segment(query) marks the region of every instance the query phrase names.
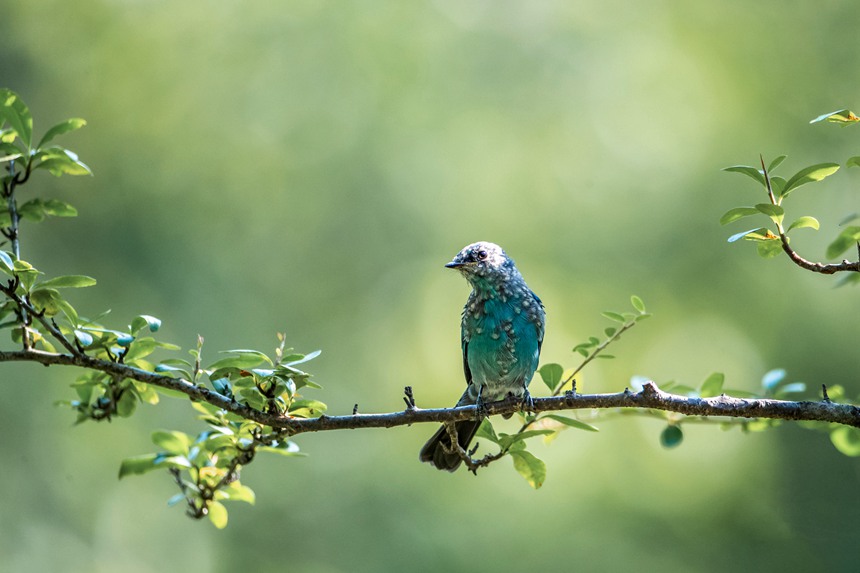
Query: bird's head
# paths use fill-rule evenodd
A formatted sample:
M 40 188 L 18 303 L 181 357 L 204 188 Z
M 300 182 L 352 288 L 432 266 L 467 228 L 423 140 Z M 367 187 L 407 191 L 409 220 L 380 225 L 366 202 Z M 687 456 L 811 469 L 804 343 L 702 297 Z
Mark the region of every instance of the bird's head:
M 445 266 L 460 271 L 466 279 L 473 283 L 477 280 L 491 280 L 503 277 L 510 273 L 514 266 L 512 261 L 500 246 L 489 242 L 476 242 L 465 247 Z

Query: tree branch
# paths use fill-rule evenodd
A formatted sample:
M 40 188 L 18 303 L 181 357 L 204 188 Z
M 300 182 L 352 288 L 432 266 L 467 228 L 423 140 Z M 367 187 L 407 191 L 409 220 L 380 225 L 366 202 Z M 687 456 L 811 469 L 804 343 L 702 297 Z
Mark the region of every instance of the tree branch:
M 860 259 L 856 262 L 851 262 L 845 259 L 840 263 L 825 264 L 806 260 L 790 247 L 788 238 L 781 222 L 774 220 L 783 251 L 787 254 L 791 261 L 802 268 L 810 271 L 825 274 L 833 274 L 837 272 L 860 272 Z M 770 177 L 762 156 L 760 154 L 760 159 L 767 192 L 771 204 L 775 206 L 780 206 L 781 199 L 776 198 L 772 188 Z M 858 255 L 860 255 L 860 243 L 858 243 Z
M 184 380 L 146 371 L 126 365 L 82 355 L 55 354 L 36 350 L 23 351 L 0 351 L 0 362 L 21 361 L 37 362 L 47 366 L 54 365 L 74 366 L 95 370 L 184 393 L 192 400 L 206 402 L 250 420 L 284 431 L 290 436 L 302 433 L 337 430 L 371 428 L 386 428 L 429 422 L 443 423 L 474 419 L 476 412 L 475 406 L 434 409 L 408 408 L 404 411 L 376 414 L 356 414 L 340 416 L 322 416 L 315 418 L 300 418 L 258 411 L 209 389 Z M 648 381 L 640 392 L 625 391 L 611 394 L 578 394 L 568 392 L 560 396 L 534 399 L 534 412 L 585 409 L 639 408 L 669 411 L 691 416 L 712 416 L 817 421 L 842 424 L 860 428 L 860 406 L 823 401 L 787 401 L 772 399 L 741 399 L 724 395 L 708 398 L 695 398 L 667 393 L 659 389 L 655 383 Z M 520 400 L 509 400 L 486 404 L 486 413 L 490 415 L 515 413 L 520 409 Z

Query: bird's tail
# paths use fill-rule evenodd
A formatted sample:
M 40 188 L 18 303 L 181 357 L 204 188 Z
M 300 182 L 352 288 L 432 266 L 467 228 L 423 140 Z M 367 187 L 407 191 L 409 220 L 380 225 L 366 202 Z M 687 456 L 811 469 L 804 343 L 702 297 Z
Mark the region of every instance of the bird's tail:
M 451 445 L 451 440 L 444 424 L 421 449 L 419 457 L 420 461 L 429 463 L 438 469 L 454 472 L 463 461 L 456 451 L 450 451 Z M 473 420 L 466 420 L 455 423 L 458 444 L 466 451 L 481 422 Z

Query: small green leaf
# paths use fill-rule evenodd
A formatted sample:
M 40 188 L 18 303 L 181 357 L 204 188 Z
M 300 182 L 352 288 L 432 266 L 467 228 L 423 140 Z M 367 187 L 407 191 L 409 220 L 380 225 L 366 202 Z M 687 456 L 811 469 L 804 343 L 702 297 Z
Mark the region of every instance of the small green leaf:
M 224 498 L 233 501 L 242 501 L 254 505 L 255 503 L 255 494 L 252 489 L 237 482 L 233 482 L 221 489 L 219 493 L 223 494 Z
M 12 257 L 6 251 L 0 250 L 0 267 L 8 274 L 14 274 L 15 266 Z
M 291 441 L 285 441 L 281 442 L 276 442 L 268 446 L 259 446 L 256 451 L 275 453 L 280 455 L 289 457 L 298 456 L 304 456 L 305 454 L 301 453 L 298 445 Z
M 723 373 L 715 372 L 710 375 L 703 383 L 700 389 L 700 396 L 704 398 L 718 396 L 722 393 L 725 377 Z
M 29 148 L 31 143 L 33 125 L 33 121 L 29 109 L 16 93 L 4 88 L 0 90 L 0 119 L 5 119 L 25 145 Z
M 550 390 L 553 392 L 561 381 L 564 369 L 561 365 L 554 363 L 549 363 L 543 365 L 538 371 L 543 381 Z
M 854 247 L 860 239 L 860 226 L 847 226 L 826 249 L 826 254 L 827 258 L 837 258 L 850 248 Z
M 790 231 L 796 228 L 812 228 L 818 230 L 820 227 L 818 220 L 813 217 L 809 216 L 802 216 L 790 224 L 786 232 Z
M 120 479 L 128 475 L 139 475 L 158 468 L 156 461 L 158 454 L 146 454 L 125 459 L 121 463 L 118 476 Z
M 781 222 L 784 215 L 784 209 L 778 205 L 774 205 L 770 203 L 762 203 L 755 206 L 758 211 L 767 215 L 772 219 L 777 222 Z
M 290 406 L 289 412 L 292 416 L 309 418 L 310 417 L 316 417 L 323 413 L 327 410 L 327 405 L 320 401 L 307 399 L 303 399 L 301 400 L 295 400 Z
M 126 390 L 122 394 L 116 404 L 117 414 L 121 417 L 126 418 L 131 416 L 137 408 L 137 397 L 133 392 Z
M 76 338 L 81 345 L 86 347 L 91 345 L 93 342 L 93 337 L 88 333 L 78 329 L 74 329 L 74 334 Z
M 139 315 L 132 320 L 132 324 L 130 326 L 131 333 L 136 333 L 145 327 L 148 327 L 150 332 L 157 332 L 162 323 L 161 320 L 155 317 L 147 315 Z
M 641 313 L 645 313 L 646 309 L 645 305 L 643 301 L 640 297 L 636 295 L 632 295 L 630 300 L 632 305 L 637 311 Z
M 745 238 L 749 235 L 758 234 L 766 232 L 766 229 L 762 227 L 757 228 L 735 234 L 728 238 L 727 242 L 732 243 L 737 241 L 743 238 Z
M 787 155 L 781 155 L 772 160 L 767 169 L 769 174 L 775 170 L 785 159 Z
M 772 391 L 785 377 L 787 372 L 783 369 L 772 369 L 765 374 L 762 379 L 762 385 L 765 390 Z
M 72 118 L 58 124 L 49 129 L 42 138 L 37 146 L 39 149 L 47 143 L 54 139 L 56 136 L 76 130 L 86 125 L 86 121 L 80 118 Z
M 826 121 L 834 123 L 846 124 L 854 123 L 860 120 L 853 112 L 847 109 L 843 109 L 821 115 L 810 121 L 810 123 L 815 123 L 827 120 Z
M 765 185 L 764 177 L 760 170 L 749 166 L 738 165 L 724 168 L 722 171 L 740 173 L 746 175 L 756 181 L 763 186 Z
M 843 226 L 851 222 L 860 218 L 860 213 L 851 213 L 843 218 L 838 224 L 838 226 Z
M 612 311 L 604 311 L 600 313 L 604 317 L 610 320 L 622 323 L 626 322 L 624 317 L 620 314 Z
M 843 426 L 839 426 L 830 432 L 830 438 L 833 444 L 839 452 L 847 456 L 855 457 L 860 456 L 860 429 L 855 427 Z
M 497 435 L 491 423 L 487 417 L 482 422 L 477 431 L 476 434 L 477 437 L 486 439 L 495 443 L 498 444 L 500 443 L 500 439 Z
M 529 484 L 536 490 L 541 487 L 546 478 L 546 464 L 529 452 L 524 450 L 510 452 L 513 462 L 514 467 L 519 474 L 524 477 Z
M 846 167 L 860 167 L 860 156 L 854 156 L 850 158 L 849 158 L 846 163 Z
M 660 442 L 663 447 L 668 449 L 676 447 L 683 441 L 683 433 L 679 425 L 668 425 L 662 432 L 660 436 Z
M 151 438 L 154 444 L 169 453 L 175 455 L 188 455 L 190 446 L 192 442 L 191 438 L 186 433 L 175 431 L 158 430 L 152 433 Z
M 599 431 L 598 428 L 590 424 L 575 419 L 560 415 L 554 414 L 549 414 L 545 416 L 573 428 L 595 432 Z
M 806 391 L 806 384 L 803 382 L 793 382 L 795 383 L 788 384 L 777 389 L 775 393 L 775 397 L 782 397 L 789 394 L 796 393 L 802 393 Z
M 780 255 L 783 251 L 782 242 L 778 240 L 768 240 L 760 242 L 757 246 L 757 251 L 760 256 L 766 259 L 774 258 Z
M 96 279 L 82 275 L 65 275 L 46 280 L 37 285 L 41 288 L 79 288 L 92 286 L 96 284 Z
M 804 168 L 799 171 L 788 180 L 780 195 L 784 197 L 787 196 L 797 188 L 811 182 L 819 181 L 833 174 L 840 168 L 839 164 L 833 163 L 821 163 Z
M 760 211 L 753 207 L 739 207 L 728 210 L 720 219 L 720 224 L 725 225 L 738 220 L 742 218 L 754 215 L 758 215 Z
M 226 507 L 222 503 L 212 500 L 207 505 L 208 512 L 207 514 L 210 520 L 216 528 L 223 529 L 226 527 L 228 520 L 228 515 Z

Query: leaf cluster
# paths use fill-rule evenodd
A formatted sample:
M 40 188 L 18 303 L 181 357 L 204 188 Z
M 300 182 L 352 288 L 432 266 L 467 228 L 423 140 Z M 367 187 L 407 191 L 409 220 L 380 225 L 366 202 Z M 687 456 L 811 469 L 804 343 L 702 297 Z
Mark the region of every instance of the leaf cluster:
M 794 230 L 808 228 L 818 231 L 820 227 L 819 221 L 813 216 L 805 215 L 796 218 L 789 224 L 785 226 L 785 200 L 796 190 L 809 184 L 821 181 L 837 172 L 841 164 L 828 162 L 803 167 L 788 177 L 774 175 L 787 157 L 782 155 L 775 158 L 766 166 L 762 157 L 760 167 L 745 165 L 734 165 L 723 169 L 728 172 L 741 174 L 753 180 L 768 199 L 752 206 L 739 206 L 728 210 L 720 219 L 722 226 L 750 217 L 766 217 L 770 222 L 765 226 L 760 226 L 733 234 L 727 239 L 731 244 L 742 239 L 756 244 L 758 254 L 764 258 L 773 258 L 785 251 L 791 255 L 790 234 Z M 836 259 L 853 247 L 857 247 L 860 256 L 860 226 L 847 224 L 859 219 L 860 215 L 854 213 L 845 217 L 840 224 L 843 228 L 827 247 L 825 255 L 829 259 Z M 849 110 L 841 110 L 816 117 L 811 123 L 826 121 L 843 125 L 852 125 L 858 122 L 857 116 Z M 848 273 L 837 285 L 860 283 L 860 273 Z M 853 156 L 844 163 L 848 167 L 860 167 L 860 156 Z

